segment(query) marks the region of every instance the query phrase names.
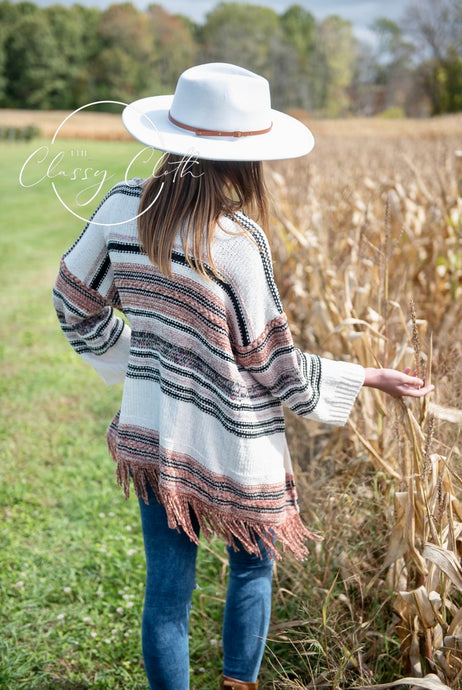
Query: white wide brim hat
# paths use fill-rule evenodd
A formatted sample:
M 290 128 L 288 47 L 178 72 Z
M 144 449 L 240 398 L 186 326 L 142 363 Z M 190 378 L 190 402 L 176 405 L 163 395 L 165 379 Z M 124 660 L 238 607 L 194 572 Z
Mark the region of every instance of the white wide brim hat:
M 212 160 L 254 161 L 273 160 L 300 157 L 310 152 L 314 145 L 314 139 L 310 130 L 298 120 L 286 114 L 271 108 L 269 83 L 266 79 L 241 67 L 224 63 L 209 63 L 187 69 L 180 77 L 174 95 L 157 96 L 140 99 L 126 106 L 122 114 L 123 123 L 132 136 L 147 146 L 176 154 Z

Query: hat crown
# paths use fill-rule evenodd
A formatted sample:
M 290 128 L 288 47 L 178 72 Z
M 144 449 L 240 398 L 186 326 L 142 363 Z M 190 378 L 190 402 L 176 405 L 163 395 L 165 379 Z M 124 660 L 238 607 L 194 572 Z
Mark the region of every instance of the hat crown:
M 269 84 L 266 79 L 241 67 L 224 63 L 212 63 L 193 67 L 185 71 L 179 78 L 170 110 L 171 116 L 179 123 L 193 128 L 223 131 L 245 131 L 262 130 L 271 126 L 271 105 Z
M 179 78 L 174 94 L 153 96 L 139 99 L 125 107 L 122 118 L 127 130 L 138 140 L 148 146 L 177 155 L 186 155 L 208 160 L 225 161 L 258 161 L 300 157 L 310 151 L 314 144 L 313 134 L 303 123 L 288 114 L 271 108 L 270 88 L 267 79 L 239 66 L 226 63 L 208 63 L 189 68 Z

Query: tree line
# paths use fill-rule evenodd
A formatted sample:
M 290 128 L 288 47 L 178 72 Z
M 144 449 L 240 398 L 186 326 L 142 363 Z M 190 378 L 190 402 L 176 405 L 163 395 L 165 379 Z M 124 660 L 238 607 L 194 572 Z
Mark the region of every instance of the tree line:
M 130 3 L 113 4 L 105 10 L 80 5 L 39 7 L 28 1 L 14 3 L 2 0 L 0 4 L 0 107 L 40 109 L 73 109 L 92 102 L 112 100 L 126 102 L 148 95 L 173 93 L 178 76 L 187 67 L 201 62 L 220 61 L 235 63 L 266 76 L 271 83 L 273 106 L 285 110 L 301 109 L 314 115 L 331 117 L 385 113 L 418 116 L 462 111 L 462 0 L 421 0 L 403 5 L 403 18 L 397 23 L 385 18 L 375 21 L 371 27 L 376 39 L 373 44 L 362 43 L 356 37 L 351 23 L 336 14 L 319 21 L 302 6 L 294 4 L 281 14 L 263 6 L 238 2 L 219 2 L 200 25 L 181 15 L 173 15 L 162 5 L 152 4 L 142 11 Z

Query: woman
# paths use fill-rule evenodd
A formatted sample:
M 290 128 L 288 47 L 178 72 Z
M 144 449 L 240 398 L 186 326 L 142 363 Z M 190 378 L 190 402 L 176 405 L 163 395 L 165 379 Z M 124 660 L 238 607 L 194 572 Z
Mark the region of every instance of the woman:
M 414 376 L 386 369 L 365 369 L 353 363 L 335 362 L 296 350 L 274 281 L 269 247 L 264 232 L 269 218 L 261 161 L 306 155 L 314 145 L 312 134 L 302 123 L 271 108 L 268 81 L 237 66 L 218 63 L 192 67 L 180 76 L 174 96 L 149 97 L 126 107 L 123 116 L 125 126 L 141 143 L 166 152 L 150 180 L 120 183 L 110 191 L 75 244 L 63 257 L 53 299 L 64 332 L 77 352 L 90 363 L 108 384 L 124 381 L 121 409 L 108 429 L 108 443 L 127 496 L 131 479 L 139 499 L 147 565 L 146 591 L 142 629 L 145 666 L 151 689 L 186 690 L 189 686 L 188 624 L 199 535 L 221 534 L 229 551 L 230 575 L 223 625 L 224 664 L 220 688 L 256 688 L 270 618 L 272 567 L 281 550 L 290 550 L 299 558 L 307 557 L 306 539 L 319 539 L 302 524 L 284 431 L 283 404 L 301 416 L 343 426 L 362 385 L 373 386 L 393 395 L 423 396 L 433 388 Z M 124 312 L 130 327 L 113 310 Z M 254 213 L 258 224 L 243 212 Z

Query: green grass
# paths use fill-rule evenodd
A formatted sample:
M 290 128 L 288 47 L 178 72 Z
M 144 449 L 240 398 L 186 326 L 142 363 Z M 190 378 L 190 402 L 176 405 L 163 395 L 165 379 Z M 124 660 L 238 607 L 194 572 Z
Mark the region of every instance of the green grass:
M 115 482 L 114 465 L 107 452 L 103 433 L 118 407 L 122 388 L 108 387 L 74 354 L 61 334 L 51 302 L 51 291 L 61 255 L 79 234 L 84 224 L 63 208 L 55 197 L 48 179 L 26 190 L 19 183 L 19 172 L 25 160 L 42 141 L 2 145 L 0 183 L 3 219 L 0 240 L 1 337 L 0 494 L 0 687 L 7 689 L 47 690 L 88 688 L 136 690 L 148 687 L 141 662 L 140 623 L 144 583 L 144 559 L 136 499 L 125 500 Z M 220 671 L 220 623 L 224 584 L 221 559 L 206 549 L 201 549 L 195 611 L 192 617 L 192 687 L 214 688 Z M 111 183 L 123 178 L 125 160 L 141 149 L 135 144 L 89 142 L 89 147 L 115 175 Z M 66 149 L 82 148 L 82 142 L 69 142 Z M 74 189 L 67 179 L 67 198 L 73 198 Z M 213 548 L 220 556 L 223 548 L 218 542 Z

